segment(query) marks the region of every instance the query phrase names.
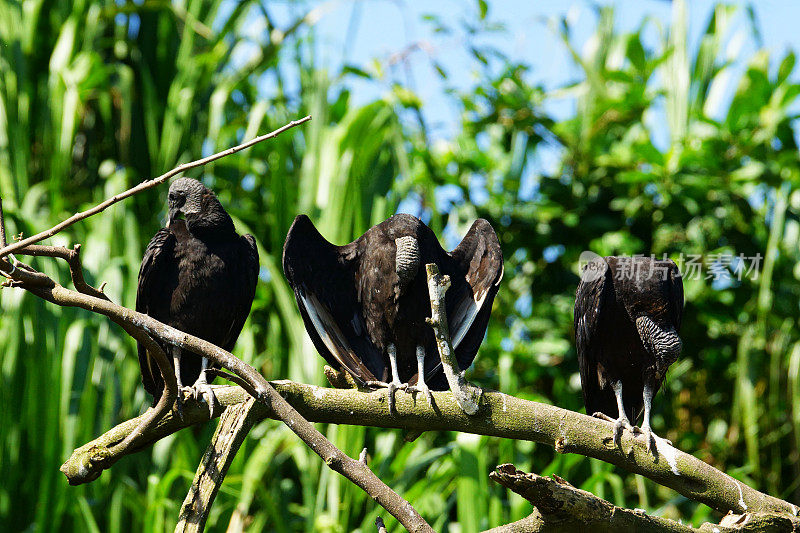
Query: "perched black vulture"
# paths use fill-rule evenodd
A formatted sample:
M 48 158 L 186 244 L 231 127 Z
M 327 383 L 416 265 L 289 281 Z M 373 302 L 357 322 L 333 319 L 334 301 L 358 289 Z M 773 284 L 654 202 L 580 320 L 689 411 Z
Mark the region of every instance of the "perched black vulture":
M 338 369 L 344 369 L 362 384 L 387 386 L 390 390 L 390 409 L 393 405 L 393 391 L 410 383 L 412 390 L 423 392 L 431 401 L 430 390 L 446 390 L 447 386 L 432 331 L 425 321 L 431 314 L 425 269 L 426 263 L 436 263 L 442 273 L 450 276 L 451 286 L 446 293 L 445 300 L 451 338 L 460 369 L 470 366 L 484 337 L 493 302 L 503 273 L 503 259 L 498 239 L 491 225 L 483 219 L 478 219 L 458 246 L 449 254 L 443 250 L 432 230 L 415 217 L 400 213 L 373 227 L 352 243 L 337 247 L 323 238 L 306 215 L 297 216 L 288 233 L 283 252 L 283 270 L 293 290 L 307 330 L 316 348 L 329 364 Z
M 667 369 L 679 356 L 682 344 L 678 335 L 684 304 L 682 278 L 677 266 L 670 260 L 657 260 L 647 257 L 595 257 L 585 267 L 576 294 L 574 321 L 577 349 L 586 413 L 615 422 L 614 441 L 619 444 L 623 427 L 636 432 L 632 425 L 644 411 L 644 418 L 641 430 L 646 436 L 648 449 L 654 453 L 654 440 L 650 424 L 651 401 L 663 382 Z
M 167 227 L 158 231 L 147 246 L 139 273 L 136 310 L 178 329 L 206 340 L 229 351 L 233 348 L 251 308 L 259 270 L 257 248 L 252 235 L 238 236 L 233 223 L 213 192 L 194 179 L 180 178 L 173 182 L 169 190 L 168 201 L 169 210 Z M 192 353 L 182 358 L 181 348 L 161 343 L 167 354 L 172 356 L 180 393 L 187 389 L 197 398 L 201 392 L 213 411 L 213 393 L 207 382 L 208 359 Z M 138 353 L 144 387 L 154 398 L 154 406 L 162 394 L 163 380 L 158 367 L 140 343 Z M 184 387 L 183 383 L 192 383 L 193 387 Z

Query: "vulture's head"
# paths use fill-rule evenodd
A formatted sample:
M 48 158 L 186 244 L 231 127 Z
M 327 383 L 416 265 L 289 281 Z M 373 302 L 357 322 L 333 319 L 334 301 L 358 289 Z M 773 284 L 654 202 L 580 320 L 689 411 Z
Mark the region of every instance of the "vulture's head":
M 399 279 L 401 287 L 406 287 L 414 278 L 418 272 L 420 264 L 420 255 L 418 242 L 416 238 L 412 236 L 404 236 L 395 239 L 396 248 L 395 269 Z
M 635 318 L 635 324 L 645 349 L 655 358 L 656 362 L 657 378 L 662 379 L 668 367 L 676 361 L 682 350 L 682 342 L 675 328 L 671 325 L 659 325 L 647 315 L 643 315 Z
M 185 217 L 187 227 L 193 234 L 212 233 L 229 233 L 235 231 L 232 220 L 226 212 L 213 192 L 198 181 L 194 179 L 182 177 L 176 180 L 171 184 L 168 195 L 168 225 L 180 218 Z
M 425 224 L 415 216 L 407 214 L 396 214 L 382 224 L 386 225 L 387 236 L 394 240 L 396 250 L 395 261 L 395 271 L 398 277 L 400 291 L 404 290 L 417 276 L 420 272 L 420 268 L 423 262 L 421 258 L 424 251 L 428 248 L 425 243 L 429 243 L 436 238 Z

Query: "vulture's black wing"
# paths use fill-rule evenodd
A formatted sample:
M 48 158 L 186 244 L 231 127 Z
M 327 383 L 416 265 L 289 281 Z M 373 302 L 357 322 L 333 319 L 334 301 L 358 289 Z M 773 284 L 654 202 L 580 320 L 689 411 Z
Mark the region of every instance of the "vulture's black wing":
M 169 321 L 171 295 L 175 283 L 174 262 L 174 253 L 176 242 L 176 238 L 168 228 L 162 228 L 156 233 L 147 246 L 140 269 L 138 281 L 136 305 L 136 311 L 146 314 L 164 323 Z M 158 366 L 151 359 L 143 345 L 138 344 L 138 355 L 142 377 L 142 382 L 147 392 L 153 396 L 156 402 L 162 393 L 163 381 Z
M 450 335 L 460 369 L 464 370 L 471 365 L 484 338 L 490 316 L 493 301 L 497 293 L 504 269 L 502 253 L 498 238 L 490 223 L 483 219 L 477 219 L 457 247 L 443 258 L 438 265 L 442 273 L 450 276 L 451 286 L 446 293 L 445 299 Z M 446 388 L 436 344 L 432 343 L 426 350 L 426 379 L 430 388 Z
M 283 267 L 285 276 L 293 290 L 307 331 L 316 348 L 329 364 L 338 369 L 345 369 L 356 379 L 362 382 L 377 380 L 382 372 L 384 365 L 380 352 L 368 339 L 365 323 L 357 297 L 354 279 L 358 258 L 355 243 L 338 247 L 324 239 L 307 216 L 297 215 L 287 235 L 283 252 Z
M 591 415 L 596 412 L 603 412 L 611 416 L 616 412 L 616 404 L 612 403 L 613 410 L 609 413 L 608 399 L 614 397 L 601 390 L 597 371 L 601 356 L 602 347 L 600 317 L 613 289 L 611 277 L 612 273 L 605 260 L 596 256 L 584 269 L 577 289 L 574 310 L 574 325 L 577 351 L 583 394 L 587 414 Z
M 252 307 L 259 271 L 258 251 L 254 236 L 247 234 L 238 238 L 241 251 L 243 270 L 241 274 L 241 286 L 230 293 L 229 297 L 234 299 L 233 306 L 233 320 L 230 328 L 220 346 L 230 352 L 235 344 Z

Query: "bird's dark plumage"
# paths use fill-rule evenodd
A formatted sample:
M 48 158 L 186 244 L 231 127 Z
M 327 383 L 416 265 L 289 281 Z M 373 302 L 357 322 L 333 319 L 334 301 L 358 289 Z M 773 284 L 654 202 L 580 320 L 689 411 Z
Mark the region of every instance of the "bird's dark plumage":
M 482 218 L 476 221 L 460 244 L 449 254 L 442 249 L 434 233 L 416 217 L 400 213 L 373 227 L 352 243 L 337 247 L 324 239 L 305 215 L 297 216 L 288 233 L 283 252 L 284 273 L 295 294 L 306 328 L 316 348 L 329 364 L 338 369 L 345 369 L 360 383 L 378 380 L 386 381 L 390 373 L 389 350 L 396 349 L 399 381 L 414 384 L 418 379 L 417 346 L 425 349 L 424 376 L 433 390 L 447 389 L 432 331 L 425 321 L 431 312 L 424 264 L 436 263 L 442 274 L 449 275 L 452 283 L 446 294 L 446 307 L 452 340 L 459 365 L 463 370 L 471 364 L 484 337 L 492 305 L 503 271 L 503 261 L 498 239 L 490 224 Z
M 587 266 L 577 289 L 574 316 L 575 334 L 583 393 L 587 414 L 602 413 L 611 417 L 619 416 L 614 387 L 616 383 L 620 384 L 622 401 L 627 419 L 635 423 L 648 402 L 661 386 L 668 368 L 678 357 L 682 345 L 678 336 L 684 305 L 682 279 L 677 266 L 670 260 L 657 260 L 647 257 L 595 257 Z M 648 404 L 644 425 L 649 429 Z
M 139 273 L 136 310 L 178 329 L 206 340 L 229 351 L 233 348 L 251 308 L 259 270 L 256 243 L 251 235 L 240 236 L 236 233 L 233 222 L 213 193 L 195 180 L 180 178 L 170 188 L 168 226 L 158 231 L 147 246 Z M 138 351 L 143 384 L 156 403 L 163 392 L 163 380 L 157 366 L 143 347 L 139 344 Z M 186 352 L 181 360 L 179 382 L 192 385 L 201 374 L 201 356 Z M 161 343 L 168 356 L 175 356 L 175 347 Z M 185 220 L 177 219 L 180 214 L 185 214 Z

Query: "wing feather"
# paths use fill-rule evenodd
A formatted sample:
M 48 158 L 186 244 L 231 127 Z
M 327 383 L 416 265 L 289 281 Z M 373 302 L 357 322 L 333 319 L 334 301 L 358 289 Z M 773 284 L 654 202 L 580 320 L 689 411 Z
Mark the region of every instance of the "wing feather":
M 162 228 L 153 237 L 146 248 L 140 269 L 138 280 L 136 306 L 136 311 L 146 314 L 162 322 L 168 322 L 169 316 L 169 286 L 173 278 L 169 265 L 174 263 L 175 236 L 166 228 Z M 162 377 L 156 364 L 149 355 L 143 345 L 138 344 L 137 348 L 143 384 L 147 392 L 153 396 L 156 402 L 162 392 Z
M 497 293 L 504 270 L 502 251 L 496 234 L 490 223 L 483 219 L 477 219 L 457 247 L 439 261 L 440 270 L 451 277 L 451 285 L 446 294 L 446 307 L 452 342 L 460 369 L 467 369 L 472 363 L 485 335 L 491 311 L 492 304 Z M 435 357 L 427 357 L 426 378 L 432 388 L 443 385 L 440 360 Z M 428 349 L 428 353 L 437 354 L 436 345 L 432 344 Z
M 255 294 L 259 271 L 259 260 L 258 251 L 255 239 L 252 235 L 247 234 L 240 237 L 239 241 L 244 258 L 244 270 L 241 274 L 241 279 L 245 282 L 237 292 L 230 296 L 235 299 L 233 312 L 234 318 L 228 331 L 220 346 L 229 351 L 233 349 L 251 309 Z
M 574 325 L 578 358 L 584 401 L 588 414 L 598 411 L 605 411 L 601 407 L 607 395 L 601 391 L 597 370 L 599 359 L 600 342 L 598 337 L 599 329 L 599 321 L 611 284 L 609 279 L 610 269 L 604 259 L 597 257 L 585 268 L 577 289 L 574 311 Z M 588 274 L 588 268 L 594 265 L 594 270 L 592 274 Z
M 353 275 L 358 260 L 354 244 L 338 247 L 324 240 L 306 215 L 297 215 L 288 233 L 283 252 L 283 267 L 286 278 L 293 290 L 307 331 L 317 350 L 334 368 L 347 370 L 357 381 L 363 382 L 377 380 L 376 376 L 383 367 L 383 362 L 379 352 L 367 338 L 365 324 L 358 302 Z

